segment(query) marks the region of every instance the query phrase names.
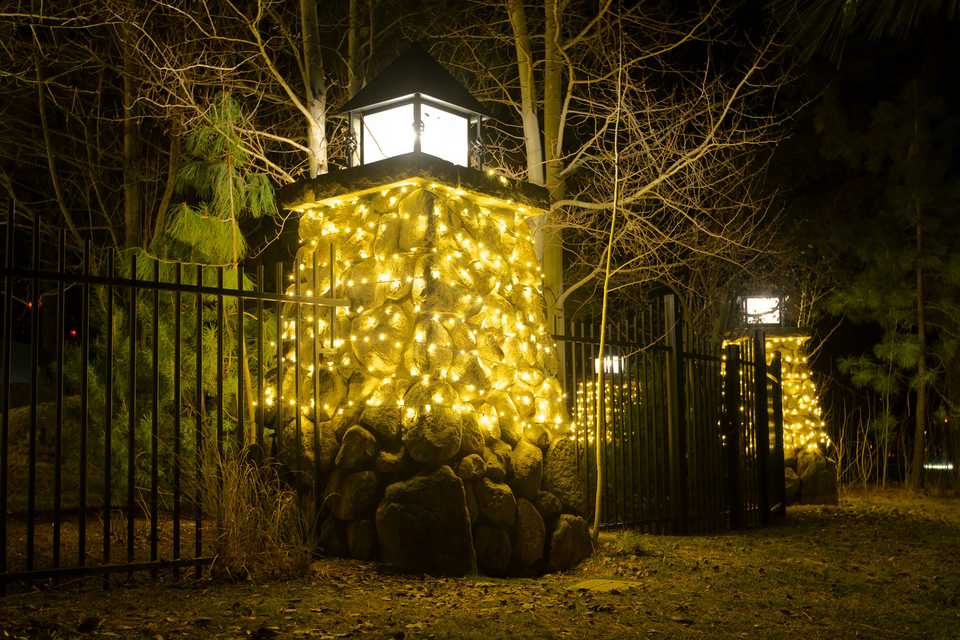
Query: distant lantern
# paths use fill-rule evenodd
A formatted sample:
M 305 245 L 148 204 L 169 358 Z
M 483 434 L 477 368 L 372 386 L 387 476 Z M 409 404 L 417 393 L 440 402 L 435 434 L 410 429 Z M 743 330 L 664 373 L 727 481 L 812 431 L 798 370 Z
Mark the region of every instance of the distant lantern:
M 763 296 L 747 296 L 741 299 L 742 312 L 744 324 L 748 325 L 771 326 L 781 326 L 783 317 L 782 310 L 783 296 L 765 295 Z
M 348 154 L 349 167 L 371 164 L 389 158 L 413 153 L 434 156 L 460 166 L 470 166 L 471 145 L 479 141 L 481 121 L 486 117 L 481 106 L 455 78 L 421 48 L 415 46 L 410 48 L 345 104 L 341 111 L 348 114 L 351 127 L 352 144 Z

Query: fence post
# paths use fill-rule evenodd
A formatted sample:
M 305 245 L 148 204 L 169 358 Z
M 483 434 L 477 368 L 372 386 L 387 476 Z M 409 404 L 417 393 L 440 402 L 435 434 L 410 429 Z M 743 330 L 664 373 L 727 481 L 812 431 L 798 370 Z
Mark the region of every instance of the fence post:
M 771 470 L 772 475 L 771 480 L 774 490 L 775 512 L 783 517 L 786 513 L 784 465 L 783 440 L 783 419 L 782 402 L 783 394 L 782 361 L 780 351 L 774 351 L 769 373 L 776 379 L 773 387 L 772 414 L 774 431 L 775 445 Z
M 741 444 L 741 428 L 740 347 L 734 344 L 726 346 L 725 353 L 724 400 L 723 421 L 723 431 L 725 439 L 725 458 L 727 477 L 727 486 L 730 503 L 730 523 L 732 529 L 741 529 L 745 527 L 746 515 L 743 486 Z
M 686 412 L 682 316 L 676 294 L 667 294 L 664 300 L 665 323 L 667 343 L 669 349 L 667 378 L 669 431 L 668 446 L 670 465 L 670 495 L 673 533 L 681 534 L 686 532 L 688 509 L 687 478 L 688 473 L 687 464 Z
M 753 351 L 755 371 L 755 412 L 756 428 L 755 428 L 758 475 L 758 506 L 761 525 L 767 525 L 770 520 L 770 490 L 771 476 L 769 430 L 770 409 L 768 404 L 766 359 L 765 352 L 765 334 L 761 331 L 755 331 L 753 337 L 754 347 Z

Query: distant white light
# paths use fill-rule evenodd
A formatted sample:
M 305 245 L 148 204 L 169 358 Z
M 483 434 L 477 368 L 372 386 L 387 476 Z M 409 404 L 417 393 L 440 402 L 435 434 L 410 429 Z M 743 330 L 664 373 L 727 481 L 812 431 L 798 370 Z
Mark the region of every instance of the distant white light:
M 612 373 L 616 374 L 621 372 L 622 368 L 623 358 L 622 356 L 607 356 L 603 358 L 603 369 L 605 373 Z M 595 358 L 594 362 L 595 366 L 594 373 L 597 374 L 600 370 L 600 358 Z
M 744 307 L 747 324 L 780 324 L 781 320 L 780 298 L 774 297 L 746 297 Z
M 952 471 L 954 468 L 954 464 L 947 462 L 940 462 L 936 463 L 927 463 L 923 465 L 924 470 L 929 470 Z

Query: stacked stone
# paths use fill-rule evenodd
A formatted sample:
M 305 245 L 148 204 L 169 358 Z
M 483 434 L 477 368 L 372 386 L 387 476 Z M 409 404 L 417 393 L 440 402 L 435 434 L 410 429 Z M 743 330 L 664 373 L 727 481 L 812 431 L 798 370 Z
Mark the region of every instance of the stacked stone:
M 569 568 L 590 553 L 583 492 L 576 474 L 575 446 L 557 373 L 557 352 L 544 324 L 541 278 L 526 220 L 534 211 L 441 184 L 417 180 L 322 203 L 306 211 L 300 222 L 299 277 L 288 290 L 299 295 L 329 295 L 332 270 L 334 296 L 350 302 L 333 314 L 290 306 L 284 317 L 282 341 L 286 356 L 281 397 L 269 396 L 283 407 L 280 443 L 291 464 L 307 476 L 319 470 L 324 488 L 321 544 L 329 554 L 383 560 L 404 570 L 453 575 L 482 571 L 493 576 Z

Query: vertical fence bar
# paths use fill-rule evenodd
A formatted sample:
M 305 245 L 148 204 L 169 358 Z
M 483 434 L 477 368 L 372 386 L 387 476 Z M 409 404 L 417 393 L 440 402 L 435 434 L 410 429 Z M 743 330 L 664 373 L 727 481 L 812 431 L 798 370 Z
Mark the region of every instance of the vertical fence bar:
M 155 258 L 153 268 L 153 302 L 152 309 L 153 313 L 152 352 L 152 390 L 150 454 L 151 461 L 150 498 L 150 560 L 155 562 L 158 558 L 159 483 L 159 437 L 160 385 L 159 355 L 160 291 L 159 287 L 160 279 L 160 261 Z M 153 577 L 157 576 L 156 568 L 150 572 Z
M 136 497 L 135 492 L 136 472 L 136 425 L 137 331 L 137 307 L 138 289 L 136 285 L 137 273 L 137 262 L 136 255 L 132 254 L 130 260 L 130 279 L 128 312 L 129 348 L 128 357 L 129 363 L 128 376 L 128 435 L 127 480 L 127 561 L 132 563 L 134 559 L 135 523 L 135 515 Z M 127 575 L 132 578 L 132 571 Z
M 274 446 L 274 454 L 279 460 L 281 441 L 281 431 L 283 423 L 283 397 L 282 388 L 283 347 L 282 306 L 281 300 L 283 289 L 283 278 L 282 263 L 277 263 L 275 267 L 276 307 L 275 322 L 276 362 L 275 381 L 276 385 L 275 402 L 275 418 L 273 442 Z
M 13 295 L 13 279 L 7 274 L 13 263 L 13 243 L 15 215 L 14 205 L 11 201 L 5 226 L 3 263 L 4 269 L 2 311 L 4 335 L 2 346 L 2 365 L 3 375 L 0 393 L 2 400 L 0 404 L 0 574 L 7 572 L 7 514 L 9 446 L 9 409 L 13 337 L 13 315 L 12 311 Z M 0 584 L 0 596 L 5 593 L 4 587 Z
M 175 562 L 181 558 L 181 462 L 182 449 L 181 416 L 181 360 L 182 356 L 181 347 L 181 306 L 182 264 L 178 262 L 175 266 L 174 280 L 176 285 L 173 297 L 174 347 L 172 376 L 173 380 L 172 402 L 173 420 L 173 505 L 172 556 Z M 174 578 L 180 578 L 180 572 L 179 567 L 174 567 Z
M 237 311 L 237 406 L 237 440 L 241 452 L 246 442 L 245 399 L 244 387 L 245 381 L 245 372 L 249 366 L 245 361 L 245 341 L 243 311 L 243 291 L 244 287 L 243 283 L 244 273 L 243 266 L 238 263 L 237 268 L 237 295 L 236 299 Z
M 224 362 L 224 347 L 223 343 L 225 326 L 223 291 L 223 267 L 219 266 L 217 270 L 217 285 L 216 304 L 217 324 L 216 347 L 216 391 L 217 395 L 216 416 L 216 431 L 218 459 L 218 470 L 223 461 L 224 452 L 223 448 L 224 440 L 224 417 L 223 404 L 224 378 L 223 374 Z M 220 515 L 218 510 L 218 527 L 222 524 Z
M 263 424 L 264 416 L 264 386 L 263 382 L 264 372 L 263 328 L 264 322 L 262 298 L 258 297 L 256 303 L 257 325 L 257 389 L 256 428 L 256 442 L 261 458 L 264 454 L 264 428 Z M 257 282 L 262 294 L 264 291 L 264 270 L 262 265 L 257 266 Z
M 86 555 L 87 502 L 87 462 L 89 390 L 88 367 L 89 363 L 90 303 L 90 284 L 84 281 L 81 285 L 81 303 L 80 326 L 81 345 L 80 352 L 80 435 L 78 497 L 79 508 L 78 515 L 78 566 L 85 567 Z M 82 273 L 85 278 L 90 275 L 90 252 L 89 239 L 84 238 L 82 253 Z
M 298 471 L 303 471 L 305 454 L 304 450 L 302 432 L 301 387 L 301 356 L 300 351 L 302 316 L 302 305 L 300 301 L 301 289 L 301 279 L 299 267 L 304 263 L 295 262 L 293 270 L 294 278 L 294 294 L 297 299 L 294 305 L 293 333 L 294 339 L 293 358 L 294 386 L 293 407 L 295 430 L 295 458 Z M 297 483 L 298 491 L 301 483 Z M 282 406 L 277 409 L 282 411 Z
M 678 533 L 686 533 L 688 504 L 686 487 L 687 475 L 686 426 L 686 411 L 684 381 L 684 363 L 682 321 L 678 302 L 675 294 L 665 295 L 665 323 L 668 345 L 670 349 L 667 371 L 667 383 L 669 408 L 668 413 L 669 436 L 668 445 L 670 464 L 670 492 L 673 532 Z
M 776 515 L 785 516 L 786 510 L 783 441 L 783 420 L 782 403 L 783 393 L 782 360 L 780 351 L 775 351 L 773 355 L 770 369 L 775 381 L 773 386 L 772 411 L 775 444 L 771 468 L 771 482 L 774 489 L 773 499 L 776 505 L 775 509 Z
M 771 482 L 770 463 L 769 422 L 769 410 L 767 396 L 767 383 L 765 345 L 765 337 L 762 331 L 755 331 L 753 338 L 753 353 L 755 364 L 755 433 L 756 441 L 759 521 L 761 525 L 767 525 L 770 520 L 770 486 Z
M 64 303 L 65 289 L 63 277 L 57 280 L 57 301 L 56 324 L 57 335 L 55 350 L 56 367 L 55 432 L 53 518 L 52 563 L 54 568 L 59 568 L 60 562 L 61 529 L 62 523 L 62 493 L 63 437 L 64 353 L 65 314 Z M 65 266 L 65 230 L 61 229 L 58 235 L 57 254 L 57 270 L 62 276 Z
M 106 308 L 106 355 L 104 363 L 105 373 L 104 434 L 104 489 L 102 515 L 103 523 L 102 528 L 103 564 L 109 564 L 111 559 L 111 517 L 112 497 L 111 493 L 112 475 L 112 437 L 113 363 L 114 354 L 113 341 L 113 323 L 115 264 L 114 251 L 110 248 L 107 253 L 107 263 L 106 269 L 108 276 Z M 109 574 L 105 573 L 103 579 L 104 588 L 109 588 Z
M 28 447 L 28 497 L 26 539 L 26 567 L 28 571 L 34 569 L 34 553 L 36 494 L 36 463 L 37 451 L 36 446 L 38 423 L 38 405 L 40 333 L 40 315 L 42 302 L 40 296 L 38 272 L 40 268 L 39 257 L 39 218 L 34 215 L 32 234 L 32 259 L 31 264 L 35 274 L 31 279 L 31 288 L 29 301 L 31 313 L 31 374 L 30 419 Z
M 194 442 L 195 446 L 195 456 L 196 490 L 194 502 L 194 558 L 202 557 L 203 503 L 202 477 L 203 469 L 203 449 L 205 445 L 204 432 L 205 395 L 203 388 L 203 312 L 204 308 L 202 291 L 203 285 L 203 268 L 200 264 L 196 266 L 196 285 L 198 290 L 196 295 L 195 348 L 195 371 L 196 375 L 195 386 L 196 401 Z M 202 575 L 202 565 L 198 561 L 195 567 L 195 576 L 199 579 Z
M 740 348 L 736 345 L 728 345 L 725 352 L 726 364 L 723 417 L 726 453 L 726 472 L 728 492 L 730 499 L 730 511 L 731 529 L 743 529 L 746 524 L 746 518 L 741 470 L 742 463 L 741 456 L 740 427 L 741 419 Z
M 313 457 L 314 463 L 313 468 L 314 484 L 313 488 L 314 500 L 314 516 L 320 513 L 322 503 L 321 494 L 321 463 L 319 431 L 320 427 L 319 413 L 320 395 L 320 363 L 319 359 L 320 353 L 320 330 L 319 319 L 321 308 L 315 303 L 312 308 L 313 332 L 312 350 L 313 384 Z M 313 280 L 312 291 L 315 296 L 319 296 L 320 281 L 318 272 L 319 264 L 317 252 L 315 249 L 312 253 L 312 272 Z

